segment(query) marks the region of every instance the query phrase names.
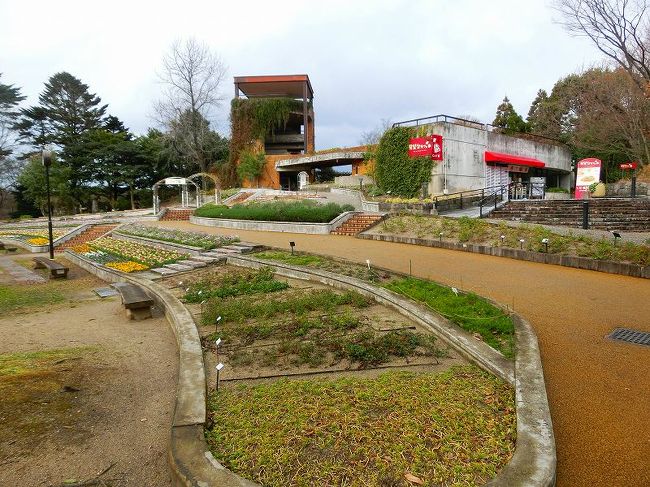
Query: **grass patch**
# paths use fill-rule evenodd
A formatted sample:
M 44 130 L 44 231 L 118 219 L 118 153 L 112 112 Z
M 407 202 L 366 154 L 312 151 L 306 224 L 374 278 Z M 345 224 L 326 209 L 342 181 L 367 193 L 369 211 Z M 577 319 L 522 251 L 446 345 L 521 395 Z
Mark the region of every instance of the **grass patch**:
M 416 475 L 428 485 L 481 485 L 496 474 L 513 453 L 516 425 L 513 391 L 503 382 L 473 366 L 467 366 L 438 374 L 386 373 L 375 379 L 347 378 L 335 380 L 283 380 L 265 384 L 228 387 L 210 396 L 208 404 L 211 427 L 206 430 L 206 438 L 213 454 L 229 469 L 266 486 L 309 485 L 384 486 L 408 485 L 404 478 L 405 473 Z
M 78 358 L 91 347 L 62 349 L 22 353 L 6 354 L 0 354 L 0 381 L 6 378 L 17 378 L 26 376 L 47 368 L 71 358 Z
M 195 215 L 201 217 L 233 219 L 264 221 L 302 222 L 321 223 L 327 223 L 346 211 L 351 211 L 355 208 L 350 205 L 340 205 L 333 203 L 329 203 L 322 205 L 310 200 L 300 201 L 280 201 L 239 204 L 229 207 L 222 205 L 207 204 L 196 210 Z
M 440 232 L 443 240 L 461 243 L 471 243 L 512 248 L 522 248 L 529 251 L 542 252 L 547 251 L 541 239 L 549 238 L 548 252 L 554 254 L 576 255 L 601 260 L 609 260 L 646 265 L 650 265 L 650 246 L 631 242 L 619 243 L 615 246 L 613 239 L 598 239 L 571 233 L 564 235 L 555 233 L 539 225 L 522 224 L 514 228 L 503 223 L 499 224 L 489 223 L 482 220 L 465 217 L 457 219 L 432 216 L 412 215 L 399 215 L 385 220 L 377 227 L 380 233 L 414 235 L 419 238 L 441 239 Z M 519 239 L 524 239 L 523 245 Z M 502 242 L 501 235 L 505 236 Z
M 265 267 L 254 271 L 236 271 L 204 278 L 191 284 L 183 297 L 184 301 L 190 303 L 199 303 L 211 298 L 223 298 L 232 296 L 247 295 L 280 291 L 289 288 L 288 283 L 274 279 L 273 270 L 269 267 Z
M 471 333 L 478 333 L 485 342 L 508 358 L 513 359 L 515 354 L 514 341 L 514 324 L 511 317 L 502 310 L 484 299 L 472 293 L 455 293 L 449 288 L 432 282 L 414 278 L 404 278 L 385 284 L 386 288 L 417 301 L 424 303 L 437 312 Z
M 255 254 L 255 257 L 264 260 L 269 260 L 281 262 L 291 265 L 297 265 L 317 267 L 325 265 L 326 261 L 324 258 L 314 255 L 299 253 L 290 253 L 282 251 L 263 251 Z
M 0 313 L 7 313 L 18 309 L 39 306 L 44 306 L 61 302 L 65 297 L 59 286 L 55 286 L 46 284 L 41 285 L 19 286 L 12 286 L 0 285 Z

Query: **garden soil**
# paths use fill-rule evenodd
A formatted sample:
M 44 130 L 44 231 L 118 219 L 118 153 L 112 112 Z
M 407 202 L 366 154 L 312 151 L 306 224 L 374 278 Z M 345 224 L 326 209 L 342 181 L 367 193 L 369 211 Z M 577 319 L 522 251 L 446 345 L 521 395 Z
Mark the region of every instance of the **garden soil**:
M 4 389 L 16 399 L 19 394 L 25 397 L 17 410 L 0 410 L 0 486 L 60 486 L 64 485 L 159 486 L 172 485 L 166 458 L 175 397 L 178 358 L 173 333 L 159 311 L 153 320 L 127 321 L 119 296 L 101 299 L 91 289 L 108 285 L 71 265 L 70 280 L 71 294 L 66 302 L 39 309 L 17 311 L 0 318 L 0 354 L 75 348 L 81 348 L 79 356 L 61 361 L 40 374 L 40 381 L 21 382 L 13 389 Z M 29 422 L 24 420 L 24 414 L 29 414 Z
M 557 486 L 562 487 L 631 486 L 650 485 L 650 436 L 647 431 L 650 420 L 650 373 L 650 348 L 608 340 L 607 335 L 617 326 L 650 332 L 650 280 L 520 261 L 504 258 L 402 244 L 362 240 L 344 236 L 238 231 L 240 239 L 288 249 L 289 241 L 295 241 L 297 249 L 364 263 L 368 258 L 373 265 L 408 273 L 410 261 L 414 275 L 475 292 L 510 306 L 530 321 L 538 335 L 557 448 Z M 192 225 L 188 222 L 157 222 L 161 226 L 227 235 L 233 231 Z

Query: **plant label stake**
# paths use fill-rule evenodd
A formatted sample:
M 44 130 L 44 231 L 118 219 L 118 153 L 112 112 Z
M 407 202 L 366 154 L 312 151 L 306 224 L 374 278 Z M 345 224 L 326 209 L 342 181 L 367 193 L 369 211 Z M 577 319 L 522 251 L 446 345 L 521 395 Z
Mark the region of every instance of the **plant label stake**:
M 295 243 L 294 241 L 290 241 L 289 244 L 291 248 L 291 255 L 294 255 L 294 251 Z
M 217 376 L 216 387 L 216 391 L 220 390 L 219 389 L 220 383 L 220 371 L 224 368 L 224 364 L 222 363 L 218 363 L 216 366 Z
M 218 324 L 221 319 L 221 316 L 218 316 L 215 323 L 215 333 L 217 333 L 218 329 Z
M 217 339 L 215 342 L 215 358 L 219 359 L 218 358 L 218 351 L 219 345 L 220 345 L 222 341 L 221 338 L 217 338 Z
M 366 263 L 369 271 L 370 270 L 371 270 L 370 260 L 368 259 L 366 259 Z

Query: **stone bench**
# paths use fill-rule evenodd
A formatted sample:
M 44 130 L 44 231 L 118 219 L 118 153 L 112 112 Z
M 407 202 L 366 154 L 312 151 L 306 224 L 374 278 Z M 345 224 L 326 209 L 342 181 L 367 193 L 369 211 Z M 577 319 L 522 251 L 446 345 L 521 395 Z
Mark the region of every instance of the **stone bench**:
M 17 248 L 18 247 L 11 246 L 7 246 L 5 243 L 1 242 L 0 243 L 0 250 L 4 250 L 6 253 L 15 252 L 16 252 Z
M 111 285 L 121 294 L 122 303 L 126 310 L 127 318 L 134 320 L 142 320 L 152 317 L 151 307 L 154 305 L 154 300 L 146 294 L 142 288 L 134 284 L 119 282 Z
M 48 258 L 42 257 L 34 257 L 33 260 L 35 269 L 42 269 L 46 268 L 50 270 L 51 278 L 67 278 L 67 274 L 69 270 L 69 268 L 55 261 Z

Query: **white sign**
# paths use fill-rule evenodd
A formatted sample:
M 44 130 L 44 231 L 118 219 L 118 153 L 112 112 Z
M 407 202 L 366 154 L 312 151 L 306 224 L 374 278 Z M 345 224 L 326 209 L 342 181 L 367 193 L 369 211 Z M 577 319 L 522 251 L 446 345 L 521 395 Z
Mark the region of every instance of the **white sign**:
M 544 196 L 544 192 L 546 184 L 546 177 L 530 177 L 529 181 L 530 183 L 530 198 L 541 198 Z
M 170 185 L 181 185 L 186 184 L 186 182 L 185 178 L 179 177 L 169 177 L 171 178 L 166 178 L 164 181 L 165 184 Z

